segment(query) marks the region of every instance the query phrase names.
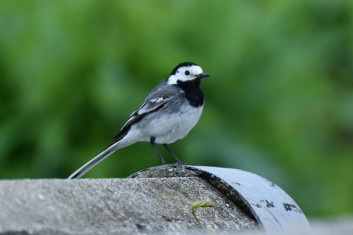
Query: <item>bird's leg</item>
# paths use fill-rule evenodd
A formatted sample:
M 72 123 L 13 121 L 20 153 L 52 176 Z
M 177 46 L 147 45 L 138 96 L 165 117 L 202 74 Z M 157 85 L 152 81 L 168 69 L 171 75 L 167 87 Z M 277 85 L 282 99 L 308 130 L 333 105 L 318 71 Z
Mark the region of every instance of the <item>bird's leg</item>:
M 168 151 L 176 161 L 177 164 L 183 164 L 178 158 L 171 150 L 167 144 L 163 144 L 163 145 Z
M 150 140 L 150 142 L 155 151 L 157 155 L 160 159 L 162 163 L 162 165 L 166 165 L 166 163 L 158 149 L 155 143 L 155 137 L 151 137 Z

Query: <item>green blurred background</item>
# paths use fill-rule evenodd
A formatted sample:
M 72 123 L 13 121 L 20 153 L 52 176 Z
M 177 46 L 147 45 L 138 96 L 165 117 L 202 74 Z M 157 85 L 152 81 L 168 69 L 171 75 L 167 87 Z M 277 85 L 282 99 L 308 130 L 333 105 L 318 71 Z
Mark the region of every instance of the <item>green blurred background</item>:
M 353 213 L 353 1 L 281 1 L 183 1 L 0 1 L 0 179 L 27 178 L 65 178 L 109 144 L 131 113 L 153 87 L 168 75 L 179 62 L 194 61 L 213 76 L 204 80 L 202 86 L 205 96 L 204 112 L 198 124 L 187 137 L 171 146 L 180 158 L 187 163 L 243 169 L 263 176 L 275 182 L 294 198 L 307 216 L 333 216 Z M 125 177 L 139 170 L 160 164 L 149 143 L 138 143 L 117 152 L 89 172 L 85 177 Z

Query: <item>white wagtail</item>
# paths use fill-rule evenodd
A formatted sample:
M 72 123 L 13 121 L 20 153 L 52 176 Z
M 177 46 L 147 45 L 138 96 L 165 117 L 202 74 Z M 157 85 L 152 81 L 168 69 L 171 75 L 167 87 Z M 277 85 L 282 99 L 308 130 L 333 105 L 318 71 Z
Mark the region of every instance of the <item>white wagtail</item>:
M 143 102 L 130 116 L 125 124 L 117 135 L 113 137 L 113 142 L 101 152 L 68 177 L 71 178 L 79 178 L 94 166 L 117 150 L 140 141 L 149 141 L 163 164 L 167 164 L 155 144 L 163 144 L 168 151 L 178 163 L 182 163 L 167 145 L 185 137 L 191 129 L 195 126 L 199 119 L 203 109 L 204 98 L 199 86 L 202 78 L 210 76 L 210 74 L 204 73 L 201 67 L 194 63 L 188 62 L 183 62 L 176 66 L 168 77 L 158 84 L 148 95 Z

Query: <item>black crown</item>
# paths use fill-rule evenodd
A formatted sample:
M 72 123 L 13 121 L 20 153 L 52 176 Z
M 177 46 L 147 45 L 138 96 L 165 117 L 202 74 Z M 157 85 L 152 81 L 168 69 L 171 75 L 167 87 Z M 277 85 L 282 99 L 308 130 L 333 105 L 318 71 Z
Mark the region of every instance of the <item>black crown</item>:
M 190 62 L 183 62 L 179 64 L 173 69 L 173 70 L 170 75 L 175 75 L 176 71 L 181 67 L 188 67 L 193 65 L 197 65 L 196 63 Z

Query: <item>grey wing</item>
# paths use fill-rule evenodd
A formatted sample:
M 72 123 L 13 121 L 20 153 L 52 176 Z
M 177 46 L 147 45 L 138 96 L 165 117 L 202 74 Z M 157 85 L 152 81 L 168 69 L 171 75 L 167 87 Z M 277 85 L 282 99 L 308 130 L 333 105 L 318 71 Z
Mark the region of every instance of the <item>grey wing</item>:
M 126 126 L 131 125 L 130 123 L 132 122 L 136 123 L 135 122 L 134 120 L 141 117 L 141 116 L 145 116 L 145 115 L 156 111 L 164 107 L 175 95 L 176 94 L 170 94 L 168 95 L 162 95 L 147 101 L 143 102 L 130 116 L 127 121 L 124 125 L 123 128 Z
M 121 139 L 126 135 L 129 130 L 131 126 L 139 121 L 148 114 L 155 112 L 161 109 L 166 105 L 175 97 L 181 93 L 173 91 L 175 92 L 164 93 L 162 92 L 157 92 L 153 94 L 150 93 L 144 101 L 130 116 L 120 131 L 117 135 L 112 138 L 115 142 L 120 140 Z

